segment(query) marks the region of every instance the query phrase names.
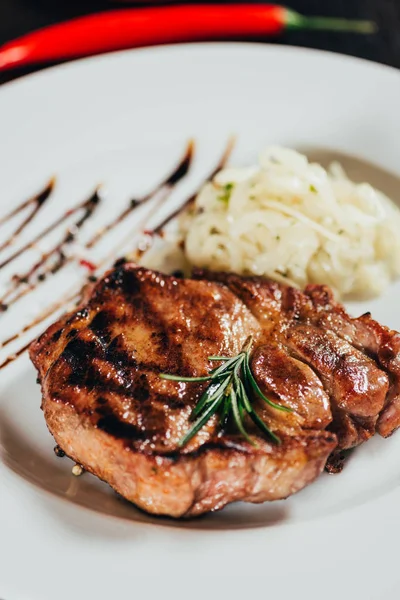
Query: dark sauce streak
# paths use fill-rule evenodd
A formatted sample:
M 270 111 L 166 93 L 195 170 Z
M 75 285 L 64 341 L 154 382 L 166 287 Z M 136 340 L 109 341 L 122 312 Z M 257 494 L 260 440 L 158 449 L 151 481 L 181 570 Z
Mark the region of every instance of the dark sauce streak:
M 103 347 L 106 347 L 111 341 L 111 333 L 108 329 L 109 324 L 110 320 L 110 315 L 105 311 L 100 310 L 92 320 L 89 327 L 93 332 Z
M 140 233 L 145 224 L 155 215 L 160 207 L 169 196 L 172 191 L 173 187 L 180 179 L 189 170 L 194 150 L 194 146 L 193 142 L 189 146 L 184 158 L 175 170 L 166 181 L 166 185 L 160 187 L 159 192 L 154 194 L 152 198 L 156 200 L 156 204 L 152 208 L 151 213 L 147 215 L 142 223 L 136 223 L 136 228 L 135 233 Z M 115 256 L 127 243 L 126 239 L 109 253 L 98 267 L 102 266 L 113 260 Z M 135 253 L 137 258 L 145 253 L 152 244 L 143 243 L 143 239 L 129 254 Z M 145 229 L 143 233 L 145 233 L 151 237 L 155 235 L 154 231 Z
M 5 223 L 31 205 L 33 205 L 33 208 L 26 218 L 16 228 L 12 233 L 0 246 L 0 251 L 4 250 L 12 244 L 23 231 L 30 222 L 32 221 L 51 194 L 55 185 L 55 178 L 52 178 L 44 189 L 36 195 L 30 198 L 24 202 L 15 209 L 10 212 L 1 219 L 0 220 L 0 225 Z
M 0 371 L 18 358 L 28 349 L 32 342 L 31 340 L 30 342 L 25 345 L 7 358 L 0 365 Z
M 153 234 L 161 235 L 163 230 L 165 226 L 175 218 L 189 206 L 194 200 L 198 193 L 200 188 L 191 196 L 179 207 L 164 219 L 154 230 Z M 235 142 L 235 138 L 231 137 L 228 141 L 227 145 L 222 156 L 221 157 L 219 162 L 200 187 L 202 187 L 205 182 L 211 181 L 218 172 L 224 167 L 230 156 L 234 148 Z
M 121 212 L 114 220 L 105 226 L 92 237 L 86 245 L 86 248 L 92 248 L 100 239 L 123 221 L 136 209 L 155 197 L 155 195 L 163 191 L 165 192 L 165 197 L 167 197 L 175 185 L 186 176 L 190 168 L 194 152 L 194 141 L 190 140 L 186 148 L 185 154 L 180 162 L 170 175 L 163 181 L 156 186 L 151 192 L 139 199 L 132 199 L 128 207 Z
M 44 311 L 41 314 L 26 325 L 18 332 L 14 334 L 5 340 L 0 344 L 0 349 L 1 349 L 18 339 L 24 334 L 47 319 L 54 313 L 59 310 L 64 306 L 78 300 L 80 296 L 81 290 L 54 304 Z
M 79 231 L 85 223 L 92 215 L 101 200 L 97 188 L 92 196 L 77 208 L 72 211 L 75 212 L 83 209 L 83 213 L 75 223 L 70 227 L 67 230 L 61 241 L 56 244 L 52 249 L 42 255 L 40 259 L 26 272 L 20 275 L 15 275 L 12 279 L 11 285 L 6 291 L 0 299 L 0 304 L 10 306 L 35 289 L 44 281 L 49 274 L 55 274 L 66 264 L 74 260 L 74 257 L 67 257 L 64 251 L 65 247 L 74 241 Z M 28 285 L 9 300 L 11 295 L 19 290 L 22 285 Z M 69 212 L 61 218 L 64 219 L 73 213 Z M 46 233 L 50 233 L 47 228 Z M 51 259 L 55 259 L 51 264 Z M 38 273 L 37 277 L 34 276 Z
M 33 247 L 46 236 L 67 220 L 72 215 L 83 209 L 85 210 L 85 214 L 89 214 L 83 219 L 85 220 L 93 213 L 93 208 L 89 209 L 92 205 L 97 205 L 99 200 L 98 189 L 95 192 L 90 198 L 65 213 L 47 227 L 32 240 L 26 244 L 9 257 L 0 263 L 0 269 L 9 264 L 25 252 Z

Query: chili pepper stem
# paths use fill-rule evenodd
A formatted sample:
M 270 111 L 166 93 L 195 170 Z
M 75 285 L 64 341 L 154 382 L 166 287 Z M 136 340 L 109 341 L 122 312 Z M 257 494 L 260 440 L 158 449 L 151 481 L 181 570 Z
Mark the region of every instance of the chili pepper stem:
M 287 29 L 307 30 L 305 29 L 315 30 L 340 31 L 347 32 L 351 32 L 363 34 L 374 34 L 377 30 L 377 26 L 374 22 L 366 20 L 350 20 L 339 18 L 312 16 L 305 16 L 300 14 L 295 11 L 289 9 L 285 9 L 286 25 Z

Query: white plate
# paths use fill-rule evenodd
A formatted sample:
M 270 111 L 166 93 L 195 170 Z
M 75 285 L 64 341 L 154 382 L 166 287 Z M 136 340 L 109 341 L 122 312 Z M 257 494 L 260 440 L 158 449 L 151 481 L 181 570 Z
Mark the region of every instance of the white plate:
M 231 132 L 239 137 L 232 161 L 241 164 L 253 161 L 264 144 L 278 143 L 301 148 L 323 161 L 338 153 L 354 176 L 377 182 L 394 196 L 399 195 L 400 153 L 399 119 L 400 77 L 395 70 L 357 60 L 313 51 L 248 44 L 209 44 L 168 47 L 121 53 L 77 62 L 34 75 L 3 87 L 0 92 L 0 215 L 41 187 L 53 173 L 58 177 L 57 187 L 41 218 L 26 230 L 27 239 L 52 218 L 87 196 L 97 183 L 103 182 L 107 194 L 97 222 L 116 214 L 129 198 L 146 191 L 174 165 L 190 135 L 197 140 L 196 159 L 189 177 L 175 190 L 173 202 L 178 202 L 191 193 L 216 162 Z M 33 368 L 25 356 L 0 374 L 0 597 L 6 600 L 45 600 L 79 598 L 109 599 L 147 593 L 198 595 L 208 574 L 219 576 L 208 594 L 213 597 L 221 593 L 236 597 L 249 593 L 280 598 L 398 598 L 398 540 L 400 532 L 400 433 L 385 441 L 377 438 L 358 449 L 340 477 L 322 476 L 315 484 L 285 502 L 255 506 L 238 504 L 214 515 L 186 523 L 151 518 L 121 500 L 92 476 L 72 477 L 69 459 L 57 459 L 39 407 L 40 397 Z M 55 294 L 61 295 L 83 271 L 74 266 L 62 272 L 37 295 L 1 316 L 1 340 L 11 334 Z M 400 330 L 399 285 L 394 285 L 382 299 L 352 307 L 353 313 L 371 309 L 378 319 Z M 106 248 L 123 236 L 118 232 L 105 240 Z M 134 226 L 132 220 L 120 229 L 125 233 Z M 12 266 L 23 270 L 26 258 Z M 167 573 L 176 579 L 168 589 Z M 235 581 L 238 575 L 247 576 L 247 582 Z M 86 235 L 96 226 L 89 224 Z

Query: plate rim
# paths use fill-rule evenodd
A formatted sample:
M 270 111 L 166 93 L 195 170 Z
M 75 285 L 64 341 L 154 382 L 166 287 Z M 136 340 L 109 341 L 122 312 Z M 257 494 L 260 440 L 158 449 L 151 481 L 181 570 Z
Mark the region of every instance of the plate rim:
M 264 49 L 268 52 L 272 50 L 279 53 L 294 53 L 317 57 L 320 56 L 336 62 L 346 62 L 350 64 L 363 66 L 374 70 L 385 71 L 400 78 L 400 70 L 394 66 L 374 61 L 370 59 L 328 50 L 288 44 L 282 45 L 278 43 L 254 41 L 230 41 L 216 40 L 218 41 L 189 42 L 165 44 L 118 50 L 84 57 L 78 57 L 54 65 L 44 66 L 33 72 L 19 76 L 0 85 L 0 91 L 20 86 L 27 82 L 36 81 L 51 74 L 84 68 L 92 63 L 112 61 L 122 56 L 150 53 L 173 52 L 183 49 L 197 50 L 202 48 L 217 49 L 223 48 L 236 50 L 240 48 L 253 49 Z

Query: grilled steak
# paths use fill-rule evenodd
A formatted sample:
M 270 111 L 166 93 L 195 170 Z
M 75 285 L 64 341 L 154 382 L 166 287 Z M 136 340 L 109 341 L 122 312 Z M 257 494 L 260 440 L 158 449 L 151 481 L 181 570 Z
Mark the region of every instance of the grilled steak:
M 148 512 L 176 517 L 192 516 L 220 508 L 233 501 L 260 502 L 288 497 L 317 478 L 335 449 L 350 448 L 369 438 L 383 422 L 397 423 L 395 364 L 398 358 L 380 347 L 384 339 L 398 340 L 396 336 L 370 319 L 364 329 L 371 344 L 366 348 L 356 329 L 363 320 L 350 319 L 339 304 L 318 300 L 329 292 L 323 287 L 308 287 L 305 293 L 259 278 L 247 278 L 221 273 L 197 272 L 194 279 L 178 279 L 128 264 L 117 267 L 87 291 L 80 307 L 54 324 L 31 346 L 30 356 L 38 370 L 43 392 L 42 406 L 49 429 L 65 453 L 112 486 L 116 491 Z M 261 390 L 273 400 L 293 410 L 285 414 L 255 398 L 251 399 L 261 418 L 281 439 L 280 446 L 262 437 L 258 429 L 245 422 L 256 446 L 243 439 L 229 422 L 223 431 L 215 415 L 183 449 L 178 444 L 191 425 L 189 416 L 208 383 L 164 381 L 159 375 L 163 372 L 185 376 L 203 376 L 214 366 L 207 358 L 212 355 L 237 355 L 250 334 L 256 340 L 250 366 Z

